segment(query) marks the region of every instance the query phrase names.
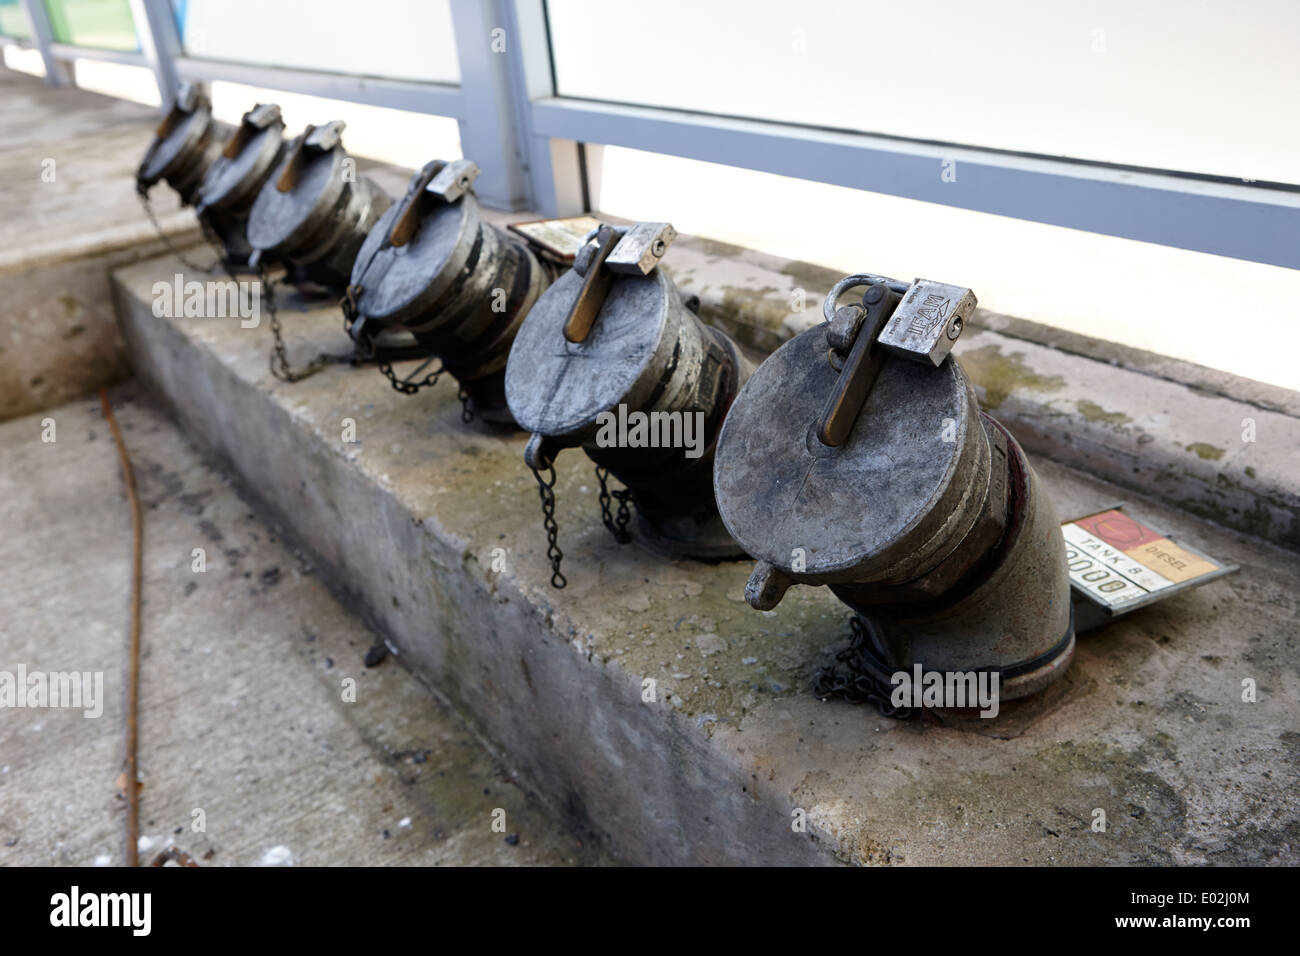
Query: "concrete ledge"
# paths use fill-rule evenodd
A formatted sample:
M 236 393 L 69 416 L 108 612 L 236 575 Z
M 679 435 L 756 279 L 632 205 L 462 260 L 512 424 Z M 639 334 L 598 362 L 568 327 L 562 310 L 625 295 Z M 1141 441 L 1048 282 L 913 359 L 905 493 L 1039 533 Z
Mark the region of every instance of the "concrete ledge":
M 5 303 L 6 321 L 0 324 L 0 420 L 53 407 L 123 378 L 128 371 L 113 311 L 108 273 L 118 265 L 156 256 L 164 249 L 141 210 L 134 191 L 134 173 L 158 119 L 152 109 L 76 89 L 50 89 L 33 77 L 0 70 L 4 109 L 0 124 L 0 300 Z M 164 187 L 154 190 L 154 204 L 164 230 L 182 247 L 199 238 L 193 213 L 180 209 L 176 197 Z M 212 259 L 206 249 L 195 253 L 200 262 Z
M 560 456 L 557 512 L 570 587 L 551 590 L 535 484 L 522 463 L 523 438 L 462 426 L 452 382 L 411 399 L 396 394 L 374 370 L 333 369 L 292 387 L 272 380 L 267 369 L 268 331 L 240 329 L 237 320 L 156 318 L 149 289 L 180 269 L 165 258 L 117 270 L 116 296 L 133 369 L 162 397 L 189 433 L 237 474 L 251 494 L 307 548 L 341 595 L 391 640 L 405 663 L 465 715 L 497 752 L 574 824 L 589 829 L 626 860 L 645 863 L 1252 863 L 1300 861 L 1300 738 L 1295 733 L 1300 558 L 1135 494 L 1125 496 L 1147 517 L 1243 568 L 1241 574 L 1136 613 L 1082 639 L 1068 678 L 990 722 L 940 714 L 904 724 L 810 695 L 811 678 L 846 638 L 846 612 L 827 592 L 795 588 L 775 612 L 755 613 L 741 599 L 749 564 L 663 563 L 632 546 L 618 547 L 600 527 L 591 464 L 577 452 Z M 1039 458 L 1036 463 L 1063 515 L 1103 507 L 1122 497 L 1114 486 Z M 286 336 L 296 357 L 345 348 L 337 309 L 285 309 Z M 1032 383 L 1014 381 L 998 411 L 1013 414 Z M 1241 680 L 1258 682 L 1259 703 L 1242 703 Z M 1110 821 L 1104 834 L 1090 828 L 1099 807 Z M 972 336 L 968 353 L 1003 344 Z M 807 813 L 807 833 L 790 826 L 797 809 Z M 655 680 L 655 700 L 643 700 L 644 680 Z M 690 264 L 673 251 L 684 285 Z M 349 418 L 358 441 L 344 441 Z

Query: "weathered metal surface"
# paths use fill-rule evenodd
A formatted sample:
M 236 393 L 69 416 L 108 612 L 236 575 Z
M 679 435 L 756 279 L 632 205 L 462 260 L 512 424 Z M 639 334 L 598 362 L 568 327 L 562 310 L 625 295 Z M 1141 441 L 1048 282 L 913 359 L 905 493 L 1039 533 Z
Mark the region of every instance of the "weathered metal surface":
M 352 265 L 367 234 L 392 201 L 371 179 L 356 172 L 355 163 L 347 154 L 339 138 L 344 124 L 338 121 L 322 127 L 309 127 L 286 146 L 285 155 L 255 198 L 248 218 L 247 235 L 259 262 L 272 258 L 307 268 L 312 278 L 340 292 L 346 286 Z
M 655 222 L 641 222 L 628 229 L 606 261 L 607 266 L 612 273 L 628 275 L 647 275 L 658 265 L 677 235 L 675 228 L 669 223 Z
M 193 204 L 199 186 L 206 172 L 217 158 L 220 148 L 210 102 L 198 88 L 190 84 L 182 84 L 176 99 L 156 131 L 137 170 L 137 187 L 140 192 L 146 192 L 160 181 L 164 181 L 180 194 L 183 204 Z
M 285 124 L 277 104 L 259 104 L 244 114 L 239 125 L 226 140 L 219 155 L 207 172 L 199 190 L 198 201 L 200 210 L 212 209 L 227 214 L 242 213 L 245 219 L 253 201 L 283 157 Z
M 537 302 L 515 340 L 506 374 L 506 395 L 517 422 L 539 438 L 533 444 L 539 462 L 567 447 L 578 447 L 627 486 L 637 509 L 637 540 L 658 553 L 714 560 L 742 553 L 719 520 L 712 492 L 713 451 L 724 415 L 753 368 L 726 334 L 705 326 L 686 307 L 674 284 L 660 268 L 613 275 L 586 337 L 571 341 L 565 330 L 593 272 L 604 267 L 591 253 L 590 248 L 579 256 L 588 275 L 576 268 L 562 276 Z M 604 445 L 597 439 L 604 414 L 703 415 L 700 457 L 687 458 L 682 447 L 623 447 Z
M 815 430 L 825 401 L 838 384 L 839 373 L 827 362 L 826 326 L 819 326 L 793 339 L 761 364 L 737 399 L 724 426 L 714 481 L 721 508 L 735 538 L 754 556 L 781 569 L 799 561 L 818 582 L 871 580 L 934 563 L 951 526 L 964 533 L 975 522 L 987 482 L 989 452 L 972 392 L 956 362 L 934 369 L 903 361 L 886 361 L 847 441 L 837 449 L 822 445 Z
M 827 342 L 833 354 L 828 355 L 828 361 L 840 371 L 835 387 L 828 397 L 817 428 L 818 440 L 829 446 L 840 446 L 847 439 L 884 363 L 885 353 L 876 344 L 877 335 L 898 302 L 897 294 L 874 285 L 866 292 L 861 306 L 851 306 L 837 311 L 827 330 Z
M 1006 672 L 1001 692 L 1005 700 L 1031 692 L 1062 673 L 1073 651 L 1069 588 L 1059 524 L 1020 448 L 996 422 L 979 413 L 973 391 L 955 358 L 931 365 L 932 354 L 919 347 L 905 360 L 884 351 L 874 334 L 888 325 L 898 290 L 888 281 L 873 276 L 862 306 L 834 307 L 854 276 L 838 284 L 826 298 L 827 321 L 788 342 L 759 367 L 737 399 L 719 437 L 714 486 L 721 515 L 734 537 L 758 562 L 745 593 L 750 604 L 764 610 L 774 607 L 792 584 L 825 585 L 864 618 L 882 666 L 891 671 L 918 663 L 931 670 L 995 669 Z M 950 296 L 947 320 L 961 314 L 950 306 L 965 300 Z M 833 442 L 825 441 L 827 422 L 835 423 Z
M 587 339 L 614 282 L 615 273 L 603 266 L 620 240 L 617 232 L 613 227 L 605 226 L 599 229 L 592 243 L 585 246 L 581 258 L 575 258 L 574 271 L 582 277 L 582 282 L 564 325 L 564 335 L 566 340 L 573 343 L 581 343 Z
M 472 411 L 487 420 L 505 424 L 513 423 L 505 400 L 504 379 L 507 356 L 520 325 L 549 282 L 552 274 L 525 243 L 486 222 L 470 187 L 478 171 L 474 163 L 431 163 L 413 178 L 405 196 L 379 219 L 354 261 L 348 292 L 356 316 L 350 327 L 355 339 L 400 330 L 410 334 L 426 355 L 436 355 L 468 394 Z
M 1005 442 L 1006 459 L 1000 464 L 1009 484 L 1009 501 L 988 500 L 981 514 L 983 535 L 971 531 L 944 563 L 950 566 L 930 572 L 930 588 L 924 579 L 895 586 L 836 584 L 830 590 L 872 623 L 871 637 L 883 660 L 893 669 L 909 669 L 918 662 L 927 670 L 953 671 L 996 670 L 1002 673 L 1000 697 L 1007 701 L 1035 692 L 1063 674 L 1073 656 L 1074 636 L 1070 591 L 1059 520 L 1019 446 L 993 419 L 983 416 L 984 428 Z
M 205 174 L 196 196 L 197 212 L 212 228 L 223 244 L 228 262 L 234 265 L 245 265 L 252 250 L 246 234 L 248 218 L 253 202 L 283 157 L 284 148 L 283 131 L 285 127 L 278 105 L 259 104 L 244 114 L 239 125 L 227 138 L 216 158 Z

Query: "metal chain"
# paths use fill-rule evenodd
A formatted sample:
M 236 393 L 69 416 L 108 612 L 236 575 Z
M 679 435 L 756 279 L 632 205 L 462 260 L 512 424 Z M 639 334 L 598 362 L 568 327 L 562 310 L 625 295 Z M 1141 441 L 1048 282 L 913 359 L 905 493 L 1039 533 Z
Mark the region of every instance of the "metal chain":
M 458 399 L 461 403 L 462 407 L 461 416 L 462 422 L 467 424 L 473 421 L 474 414 L 470 407 L 470 396 L 467 390 L 462 386 L 458 391 Z
M 608 470 L 597 465 L 596 473 L 600 486 L 599 498 L 603 524 L 613 535 L 618 543 L 625 544 L 631 541 L 631 534 L 626 530 L 632 514 L 628 503 L 632 493 L 626 489 L 610 491 L 608 487 Z M 618 500 L 618 511 L 616 520 L 611 513 L 610 506 L 613 499 Z
M 207 266 L 201 266 L 182 253 L 172 240 L 164 231 L 154 211 L 147 190 L 138 190 L 137 194 L 143 209 L 159 238 L 169 253 L 180 261 L 187 270 L 210 275 L 216 272 L 218 268 L 228 266 L 218 243 L 214 242 L 209 227 L 202 217 L 199 218 L 200 227 L 207 242 L 214 247 L 217 258 L 213 263 Z
M 388 379 L 392 388 L 404 395 L 414 395 L 423 388 L 430 387 L 436 384 L 446 370 L 440 365 L 438 369 L 418 381 L 414 378 L 433 361 L 433 357 L 429 357 L 406 378 L 399 379 L 392 369 L 391 363 L 387 361 L 377 361 L 377 367 Z
M 913 707 L 895 707 L 891 701 L 891 688 L 880 681 L 865 664 L 863 656 L 868 633 L 861 619 L 855 614 L 850 620 L 851 638 L 848 646 L 836 654 L 836 665 L 827 666 L 818 675 L 814 684 L 814 693 L 822 699 L 837 698 L 856 705 L 870 702 L 883 717 L 904 720 L 913 716 Z
M 548 542 L 547 555 L 552 567 L 551 584 L 554 588 L 561 589 L 567 585 L 567 580 L 560 570 L 563 554 L 558 545 L 558 525 L 555 518 L 555 503 L 554 486 L 557 479 L 554 467 L 551 463 L 546 469 L 549 479 L 543 477 L 543 472 L 537 468 L 532 469 L 537 482 L 542 506 L 543 522 Z
M 274 339 L 269 364 L 273 377 L 290 384 L 308 378 L 332 364 L 357 364 L 360 350 L 356 350 L 350 355 L 336 355 L 321 353 L 305 367 L 295 371 L 290 366 L 278 316 L 273 283 L 269 277 L 263 264 L 259 263 L 257 272 L 264 291 L 269 315 L 269 326 Z
M 415 379 L 436 357 L 431 356 L 404 378 L 399 378 L 392 368 L 392 361 L 379 358 L 379 349 L 369 336 L 361 336 L 356 343 L 356 362 L 374 361 L 376 366 L 387 379 L 393 389 L 404 395 L 414 395 L 424 388 L 435 386 L 447 369 L 441 365 L 422 379 Z M 344 317 L 344 329 L 351 338 L 353 325 L 359 317 L 358 300 L 363 288 L 360 284 L 348 284 L 340 304 Z M 474 415 L 468 410 L 468 394 L 462 389 L 458 396 L 462 403 L 462 420 L 469 423 Z

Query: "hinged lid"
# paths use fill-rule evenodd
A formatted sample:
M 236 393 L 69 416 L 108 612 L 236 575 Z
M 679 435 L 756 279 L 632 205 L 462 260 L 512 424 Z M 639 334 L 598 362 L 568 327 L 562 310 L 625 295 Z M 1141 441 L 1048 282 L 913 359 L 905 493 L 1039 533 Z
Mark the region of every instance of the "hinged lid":
M 273 250 L 294 245 L 313 234 L 328 218 L 345 189 L 344 162 L 348 157 L 341 143 L 341 134 L 345 127 L 344 121 L 334 121 L 323 126 L 309 126 L 288 145 L 284 157 L 268 182 L 255 199 L 247 228 L 248 241 L 257 249 Z
M 470 254 L 471 231 L 478 222 L 477 209 L 471 187 L 479 172 L 477 165 L 464 159 L 451 162 L 435 160 L 414 175 L 401 201 L 388 209 L 367 236 L 352 267 L 351 284 L 360 290 L 355 301 L 359 315 L 398 323 L 421 311 L 445 292 L 461 270 L 449 267 L 453 260 L 465 261 Z
M 472 192 L 473 181 L 478 177 L 478 166 L 468 160 L 433 160 L 412 177 L 401 200 L 387 210 L 366 237 L 352 265 L 351 285 L 356 288 L 356 311 L 361 315 L 398 324 L 422 312 L 448 289 L 460 271 L 453 262 L 463 265 L 472 253 L 473 230 L 478 221 L 477 204 Z
M 825 443 L 817 435 L 830 399 L 843 387 L 831 342 L 852 328 L 847 315 L 807 331 L 781 347 L 757 369 L 736 399 L 724 423 L 715 460 L 714 485 L 719 508 L 727 528 L 748 553 L 778 569 L 807 577 L 862 578 L 932 546 L 943 527 L 962 521 L 982 504 L 988 483 L 989 451 L 971 388 L 956 361 L 945 361 L 937 368 L 927 362 L 884 356 L 853 420 L 837 446 Z M 830 314 L 839 293 L 833 289 L 825 310 Z
M 663 271 L 654 267 L 671 242 L 671 225 L 656 222 L 624 230 L 604 226 L 579 253 L 574 268 L 559 278 L 536 302 L 522 326 L 512 348 L 506 374 L 506 396 L 515 419 L 527 431 L 556 436 L 580 431 L 593 425 L 597 416 L 623 402 L 634 408 L 648 404 L 660 376 L 647 374 L 665 337 L 678 335 L 680 300 L 675 286 Z M 592 295 L 592 280 L 599 270 L 604 279 L 583 338 L 577 342 L 568 336 L 575 313 Z
M 198 86 L 185 81 L 179 86 L 176 98 L 162 121 L 155 131 L 155 135 L 137 171 L 137 185 L 143 192 L 163 178 L 174 175 L 184 163 L 201 155 L 199 149 L 212 124 L 211 104 Z
M 199 207 L 225 208 L 239 205 L 250 198 L 265 180 L 281 150 L 285 125 L 278 104 L 259 104 L 244 115 L 240 123 L 227 140 L 220 155 L 206 174 L 199 193 Z

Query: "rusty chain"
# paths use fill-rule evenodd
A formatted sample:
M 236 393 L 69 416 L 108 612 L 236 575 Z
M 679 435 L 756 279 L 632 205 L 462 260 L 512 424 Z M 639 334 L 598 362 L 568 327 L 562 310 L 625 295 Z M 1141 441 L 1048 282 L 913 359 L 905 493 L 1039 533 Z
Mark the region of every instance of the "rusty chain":
M 350 355 L 338 355 L 322 352 L 305 367 L 295 371 L 290 365 L 278 315 L 273 282 L 268 275 L 264 265 L 259 263 L 256 272 L 264 290 L 269 317 L 269 326 L 274 339 L 269 364 L 273 376 L 284 382 L 293 383 L 306 379 L 332 364 L 358 364 L 362 356 L 357 348 Z
M 531 468 L 537 481 L 543 514 L 543 525 L 546 532 L 548 544 L 547 556 L 552 566 L 551 585 L 559 590 L 567 586 L 567 580 L 560 570 L 563 554 L 558 545 L 558 525 L 555 518 L 555 501 L 554 488 L 557 478 L 553 463 L 545 468 L 550 478 L 545 478 L 541 469 Z
M 814 684 L 814 693 L 822 699 L 835 698 L 856 705 L 870 702 L 883 717 L 904 720 L 913 716 L 913 707 L 895 707 L 891 700 L 891 688 L 880 681 L 865 663 L 864 659 L 867 630 L 861 619 L 855 614 L 850 620 L 851 639 L 848 646 L 836 654 L 836 664 L 825 667 L 818 675 Z
M 610 491 L 608 487 L 608 469 L 597 466 L 596 473 L 600 486 L 599 498 L 603 524 L 611 532 L 618 543 L 625 544 L 631 541 L 631 534 L 626 530 L 631 516 L 629 504 L 631 493 L 628 489 Z M 617 519 L 611 514 L 611 500 L 618 500 Z

